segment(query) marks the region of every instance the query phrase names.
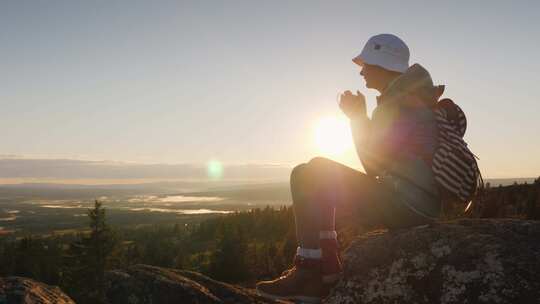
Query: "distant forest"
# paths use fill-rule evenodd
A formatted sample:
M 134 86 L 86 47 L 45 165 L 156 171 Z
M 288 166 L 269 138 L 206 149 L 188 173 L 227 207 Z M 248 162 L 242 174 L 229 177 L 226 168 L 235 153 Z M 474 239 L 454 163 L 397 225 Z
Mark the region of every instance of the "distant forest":
M 96 201 L 94 208 L 88 210 L 89 232 L 65 235 L 39 236 L 30 235 L 17 239 L 0 238 L 0 276 L 14 275 L 28 277 L 53 285 L 58 285 L 79 303 L 102 303 L 106 271 L 140 263 L 158 266 L 192 270 L 200 272 L 218 280 L 250 286 L 257 280 L 274 277 L 290 266 L 296 247 L 294 220 L 292 207 L 255 209 L 208 219 L 196 224 L 173 224 L 126 228 L 112 228 L 107 222 L 107 214 L 100 202 Z M 471 212 L 464 214 L 459 212 L 445 215 L 446 219 L 465 216 L 482 218 L 491 217 L 509 217 L 536 220 L 540 220 L 540 178 L 533 183 L 494 187 L 488 184 L 480 196 L 474 203 Z M 359 227 L 353 222 L 339 223 L 340 241 L 344 249 L 355 235 L 373 227 Z

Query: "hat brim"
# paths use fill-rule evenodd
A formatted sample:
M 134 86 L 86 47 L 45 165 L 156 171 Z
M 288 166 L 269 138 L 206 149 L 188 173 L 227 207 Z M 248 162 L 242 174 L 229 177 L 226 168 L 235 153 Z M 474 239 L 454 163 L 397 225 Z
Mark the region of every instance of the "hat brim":
M 354 57 L 352 60 L 352 62 L 360 66 L 363 66 L 364 65 L 364 61 L 359 57 L 361 56 L 356 56 L 358 57 Z
M 387 65 L 376 62 L 368 62 L 362 59 L 361 56 L 358 56 L 352 59 L 353 63 L 354 63 L 362 67 L 367 64 L 369 65 L 373 65 L 378 66 L 386 70 L 400 73 L 404 73 L 409 67 L 404 65 Z

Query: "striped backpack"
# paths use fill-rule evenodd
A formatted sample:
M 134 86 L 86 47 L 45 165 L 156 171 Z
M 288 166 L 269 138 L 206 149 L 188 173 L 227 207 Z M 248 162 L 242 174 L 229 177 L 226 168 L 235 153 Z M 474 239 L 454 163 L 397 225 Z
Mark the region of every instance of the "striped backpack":
M 438 146 L 433 156 L 431 164 L 436 181 L 442 194 L 444 209 L 450 208 L 445 204 L 460 205 L 465 205 L 465 212 L 469 211 L 473 200 L 478 193 L 479 189 L 483 187 L 483 180 L 476 160 L 476 156 L 471 152 L 463 138 L 467 125 L 467 121 L 464 113 L 459 106 L 454 103 L 451 99 L 445 98 L 436 103 L 434 110 L 438 131 Z

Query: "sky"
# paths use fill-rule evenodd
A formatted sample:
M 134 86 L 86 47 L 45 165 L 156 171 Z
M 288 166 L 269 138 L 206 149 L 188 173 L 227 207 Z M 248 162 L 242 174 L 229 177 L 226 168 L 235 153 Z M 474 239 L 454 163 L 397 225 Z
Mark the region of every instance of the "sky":
M 327 117 L 343 118 L 336 101 L 339 92 L 358 89 L 368 97 L 368 110 L 374 109 L 376 92 L 365 88 L 358 68 L 350 60 L 358 54 L 369 37 L 381 33 L 393 33 L 402 38 L 411 49 L 411 63 L 420 63 L 430 71 L 435 83 L 446 85 L 445 97 L 450 97 L 462 107 L 468 117 L 467 143 L 477 156 L 484 177 L 528 177 L 540 175 L 540 119 L 540 99 L 533 91 L 540 84 L 540 1 L 316 1 L 21 1 L 0 1 L 0 139 L 0 158 L 93 160 L 150 164 L 202 164 L 216 162 L 227 165 L 251 164 L 291 166 L 322 154 L 361 170 L 361 166 L 351 147 L 341 155 L 329 155 L 320 145 L 316 130 Z

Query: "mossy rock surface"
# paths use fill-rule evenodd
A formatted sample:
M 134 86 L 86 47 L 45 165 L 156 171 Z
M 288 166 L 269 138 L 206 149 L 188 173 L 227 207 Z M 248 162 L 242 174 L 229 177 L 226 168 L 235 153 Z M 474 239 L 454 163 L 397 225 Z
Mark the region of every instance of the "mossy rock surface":
M 463 219 L 454 221 L 437 223 L 429 226 L 397 231 L 378 231 L 358 237 L 345 252 L 345 275 L 325 301 L 332 304 L 359 303 L 533 303 L 540 303 L 540 222 L 508 219 Z

